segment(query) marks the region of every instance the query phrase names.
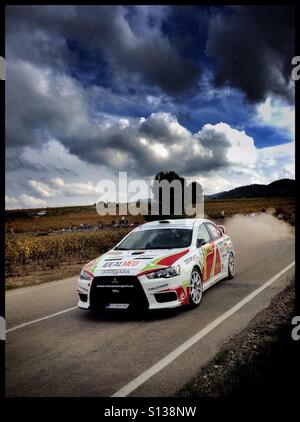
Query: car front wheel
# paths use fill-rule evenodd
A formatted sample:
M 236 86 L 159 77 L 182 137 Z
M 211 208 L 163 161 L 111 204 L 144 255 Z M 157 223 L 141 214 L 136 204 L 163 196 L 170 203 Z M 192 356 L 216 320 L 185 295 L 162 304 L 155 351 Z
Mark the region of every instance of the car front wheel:
M 202 298 L 203 290 L 203 286 L 200 273 L 198 269 L 194 268 L 191 274 L 190 284 L 190 288 L 189 303 L 190 307 L 195 308 L 200 304 Z

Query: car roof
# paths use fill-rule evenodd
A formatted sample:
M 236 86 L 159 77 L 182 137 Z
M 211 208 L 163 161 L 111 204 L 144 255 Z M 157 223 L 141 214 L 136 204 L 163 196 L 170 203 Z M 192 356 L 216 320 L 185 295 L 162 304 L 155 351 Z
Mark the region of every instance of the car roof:
M 135 231 L 144 230 L 158 229 L 177 228 L 181 228 L 192 229 L 199 223 L 201 223 L 209 220 L 204 219 L 196 218 L 195 218 L 187 218 L 183 219 L 177 219 L 159 220 L 142 224 L 135 229 Z

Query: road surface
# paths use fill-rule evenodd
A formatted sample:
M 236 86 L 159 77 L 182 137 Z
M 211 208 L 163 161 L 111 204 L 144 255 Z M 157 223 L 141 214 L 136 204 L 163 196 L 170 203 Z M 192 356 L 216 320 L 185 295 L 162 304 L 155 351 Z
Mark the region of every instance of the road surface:
M 174 396 L 218 350 L 227 339 L 245 327 L 255 314 L 268 305 L 272 297 L 290 282 L 294 275 L 294 256 L 294 238 L 288 237 L 275 241 L 267 241 L 248 251 L 245 245 L 235 242 L 237 273 L 233 280 L 222 281 L 204 293 L 201 304 L 197 309 L 134 315 L 123 313 L 97 314 L 75 308 L 77 300 L 75 277 L 38 286 L 19 289 L 6 293 L 7 338 L 6 343 L 6 396 L 13 396 L 161 396 Z

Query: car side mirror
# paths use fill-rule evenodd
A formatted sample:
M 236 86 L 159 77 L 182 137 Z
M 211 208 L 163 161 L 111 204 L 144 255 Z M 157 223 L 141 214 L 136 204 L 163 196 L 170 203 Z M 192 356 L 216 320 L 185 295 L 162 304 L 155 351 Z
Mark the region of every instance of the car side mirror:
M 197 246 L 196 244 L 197 248 L 199 248 L 205 244 L 207 242 L 203 239 L 197 239 Z

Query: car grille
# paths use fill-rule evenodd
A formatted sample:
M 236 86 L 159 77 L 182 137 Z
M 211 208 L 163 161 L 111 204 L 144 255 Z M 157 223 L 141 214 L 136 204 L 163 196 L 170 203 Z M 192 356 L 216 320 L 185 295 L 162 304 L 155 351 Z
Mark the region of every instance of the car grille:
M 93 279 L 90 296 L 90 303 L 92 308 L 105 308 L 110 304 L 127 304 L 129 305 L 127 309 L 148 309 L 149 304 L 143 289 L 139 280 L 136 276 L 100 276 Z

